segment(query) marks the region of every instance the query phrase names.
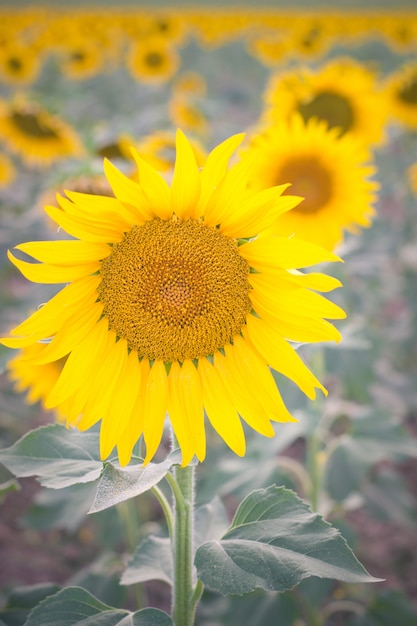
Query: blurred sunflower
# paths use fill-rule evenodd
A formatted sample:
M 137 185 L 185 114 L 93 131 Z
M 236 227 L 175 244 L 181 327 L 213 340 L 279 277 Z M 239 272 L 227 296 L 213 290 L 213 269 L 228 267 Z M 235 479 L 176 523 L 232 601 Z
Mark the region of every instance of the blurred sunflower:
M 208 130 L 208 121 L 206 116 L 200 107 L 198 103 L 186 96 L 174 94 L 170 100 L 168 106 L 168 110 L 171 121 L 174 127 L 180 127 L 192 132 L 202 135 L 206 134 Z
M 10 103 L 0 100 L 0 136 L 11 150 L 16 153 L 29 165 L 44 167 L 59 159 L 83 155 L 83 148 L 75 131 L 59 117 L 51 115 L 47 110 L 35 103 L 16 100 Z
M 69 39 L 65 44 L 59 48 L 60 64 L 60 68 L 63 74 L 68 78 L 74 80 L 85 80 L 101 72 L 103 68 L 103 63 L 104 57 L 103 52 L 94 41 L 86 38 L 75 37 Z
M 377 171 L 371 163 L 371 153 L 348 134 L 338 138 L 338 129 L 328 129 L 326 122 L 312 118 L 307 123 L 296 113 L 288 123 L 282 122 L 271 126 L 259 133 L 255 133 L 247 150 L 252 154 L 253 166 L 249 181 L 250 186 L 257 191 L 289 181 L 291 193 L 305 199 L 291 211 L 277 217 L 273 227 L 274 232 L 287 236 L 295 235 L 331 250 L 342 241 L 344 229 L 356 233 L 359 227 L 369 227 L 374 211 L 372 207 L 378 186 L 376 182 L 367 179 Z
M 166 412 L 181 449 L 183 466 L 196 455 L 202 461 L 206 453 L 204 410 L 215 430 L 238 455 L 245 454 L 245 439 L 240 417 L 261 434 L 271 437 L 275 434 L 271 422 L 293 421 L 283 402 L 268 365 L 295 381 L 307 396 L 314 397 L 316 387 L 324 389 L 287 342 L 340 340 L 339 332 L 323 318 L 343 318 L 345 313 L 337 306 L 311 290 L 329 291 L 341 283 L 323 274 L 302 274 L 294 269 L 339 258 L 319 247 L 293 238 L 261 235 L 281 214 L 295 206 L 299 199 L 282 195 L 285 185 L 255 193 L 247 190 L 248 161 L 241 161 L 228 170 L 228 162 L 243 136 L 234 136 L 212 150 L 202 171 L 198 168 L 192 148 L 183 134 L 178 131 L 176 161 L 171 189 L 156 170 L 135 154 L 140 174 L 139 183 L 135 183 L 106 161 L 105 172 L 114 192 L 114 198 L 67 192 L 68 198 L 59 197 L 60 208 L 46 207 L 45 211 L 76 240 L 23 243 L 16 248 L 40 263 L 25 262 L 9 253 L 11 261 L 33 282 L 70 283 L 1 341 L 11 348 L 27 348 L 46 338 L 52 339 L 39 356 L 27 360 L 27 364 L 42 365 L 67 357 L 62 373 L 44 401 L 47 408 L 67 407 L 67 424 L 86 430 L 101 420 L 100 449 L 102 458 L 108 457 L 116 445 L 121 464 L 129 463 L 134 445 L 142 434 L 146 445 L 145 463 L 153 458 L 163 435 Z
M 42 60 L 39 50 L 25 46 L 16 41 L 9 42 L 0 49 L 0 81 L 13 85 L 19 85 L 33 83 L 37 78 L 40 71 Z
M 366 144 L 377 144 L 385 140 L 384 127 L 387 116 L 387 101 L 378 86 L 375 74 L 360 64 L 348 58 L 330 62 L 320 70 L 316 72 L 306 68 L 295 71 L 274 74 L 271 78 L 264 95 L 266 106 L 263 118 L 267 124 L 282 120 L 288 120 L 292 113 L 298 112 L 306 121 L 313 117 L 326 121 L 330 128 L 338 128 L 341 135 L 349 132 Z
M 0 188 L 4 188 L 8 186 L 15 179 L 16 173 L 15 167 L 9 157 L 4 154 L 0 153 Z
M 132 43 L 127 58 L 127 65 L 130 72 L 134 78 L 143 82 L 158 83 L 166 82 L 174 76 L 178 70 L 180 63 L 179 55 L 176 50 L 164 37 L 158 36 L 150 36 Z
M 389 111 L 390 117 L 399 121 L 409 128 L 417 128 L 417 63 L 415 62 L 407 65 L 387 78 L 385 85 L 389 106 Z

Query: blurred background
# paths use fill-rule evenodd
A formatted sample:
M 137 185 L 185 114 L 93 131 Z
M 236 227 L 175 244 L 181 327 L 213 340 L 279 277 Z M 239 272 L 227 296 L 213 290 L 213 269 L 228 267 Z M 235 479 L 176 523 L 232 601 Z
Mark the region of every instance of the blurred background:
M 250 139 L 273 121 L 285 122 L 292 111 L 324 119 L 354 137 L 376 168 L 371 177 L 379 186 L 372 224 L 360 231 L 349 225 L 337 250 L 346 263 L 326 269 L 345 285 L 332 297 L 348 312 L 347 320 L 338 324 L 344 339 L 338 347 L 300 346 L 300 353 L 329 389 L 329 397 L 314 404 L 305 400 L 293 385 L 276 375 L 287 404 L 301 419 L 296 427 L 281 428 L 272 443 L 248 434 L 251 443 L 245 460 L 236 459 L 214 436 L 200 474 L 200 502 L 220 494 L 230 511 L 248 490 L 275 483 L 290 486 L 340 529 L 370 573 L 385 580 L 376 586 L 350 586 L 312 579 L 280 597 L 257 593 L 242 599 L 223 599 L 206 592 L 198 618 L 199 626 L 246 624 L 274 625 L 279 611 L 282 626 L 320 625 L 325 626 L 412 626 L 417 621 L 417 161 L 417 6 L 413 0 L 394 7 L 391 0 L 369 0 L 366 4 L 336 0 L 327 8 L 309 1 L 290 3 L 267 1 L 258 7 L 240 2 L 175 3 L 104 2 L 86 5 L 82 2 L 38 4 L 20 1 L 0 4 L 0 324 L 3 336 L 57 290 L 27 282 L 7 260 L 7 250 L 24 241 L 60 238 L 60 234 L 44 212 L 43 205 L 56 205 L 56 193 L 66 189 L 105 195 L 111 193 L 101 171 L 106 156 L 128 175 L 136 176 L 129 149 L 131 145 L 169 178 L 173 169 L 175 128 L 181 127 L 191 139 L 200 165 L 211 148 L 234 133 L 247 132 Z M 7 611 L 15 588 L 49 582 L 57 585 L 80 584 L 111 605 L 132 607 L 138 598 L 166 610 L 169 603 L 164 583 L 147 583 L 138 594 L 118 583 L 137 536 L 126 542 L 126 511 L 116 509 L 85 517 L 94 494 L 94 484 L 57 491 L 41 489 L 33 478 L 15 481 L 5 468 L 1 469 L 0 563 L 0 623 L 15 624 Z M 14 352 L 0 347 L 0 446 L 8 447 L 32 428 L 55 420 L 36 400 L 43 395 L 27 372 L 17 372 L 7 365 Z M 159 523 L 159 511 L 151 500 L 135 504 L 135 514 L 146 528 Z M 319 471 L 320 483 L 313 492 L 308 478 Z M 350 127 L 346 120 L 353 111 L 361 123 Z M 329 92 L 339 100 L 329 108 Z

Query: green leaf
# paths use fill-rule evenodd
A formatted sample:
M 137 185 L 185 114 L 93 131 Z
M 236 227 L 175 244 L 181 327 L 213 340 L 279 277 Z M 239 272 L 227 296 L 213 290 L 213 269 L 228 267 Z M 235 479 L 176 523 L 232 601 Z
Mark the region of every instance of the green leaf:
M 171 547 L 169 538 L 150 535 L 140 542 L 130 560 L 127 567 L 122 576 L 120 581 L 122 585 L 129 585 L 144 582 L 150 580 L 160 580 L 170 585 L 173 585 L 173 563 Z
M 367 483 L 362 487 L 361 494 L 364 498 L 366 510 L 376 519 L 380 522 L 395 523 L 403 525 L 414 526 L 417 520 L 417 515 L 415 498 L 408 488 L 406 482 L 400 474 L 391 468 L 382 467 L 372 482 Z
M 194 545 L 197 547 L 208 540 L 215 539 L 219 539 L 226 531 L 229 525 L 227 512 L 220 498 L 216 497 L 212 501 L 197 508 L 195 512 L 194 535 Z
M 57 585 L 46 583 L 42 583 L 34 585 L 17 587 L 11 590 L 8 596 L 4 607 L 0 612 L 0 624 L 7 626 L 23 626 L 32 608 L 33 608 L 48 596 L 56 593 L 61 588 Z
M 119 467 L 110 462 L 106 463 L 97 490 L 95 499 L 88 513 L 94 513 L 105 509 L 137 496 L 149 490 L 160 482 L 170 470 L 172 466 L 181 462 L 181 454 L 179 450 L 174 450 L 162 463 L 150 463 L 146 466 L 140 465 L 130 465 L 124 468 Z
M 383 413 L 368 413 L 354 419 L 350 432 L 340 437 L 338 441 L 333 444 L 333 448 L 328 460 L 325 474 L 326 480 L 326 487 L 331 497 L 337 501 L 342 501 L 355 491 L 361 490 L 363 482 L 372 466 L 384 460 L 391 459 L 395 461 L 417 456 L 417 448 L 400 421 L 397 417 Z
M 0 451 L 0 460 L 12 473 L 18 477 L 36 476 L 43 486 L 56 489 L 67 487 L 79 483 L 87 483 L 98 479 L 103 467 L 98 455 L 99 451 L 98 433 L 94 432 L 82 433 L 76 430 L 67 430 L 63 425 L 55 424 L 38 428 L 28 433 L 10 447 Z
M 94 498 L 96 487 L 96 483 L 80 483 L 59 490 L 45 489 L 41 489 L 35 496 L 33 504 L 23 519 L 24 523 L 32 528 L 43 529 L 60 528 L 72 532 L 76 531 L 84 520 L 90 506 Z
M 69 587 L 46 599 L 31 612 L 25 626 L 121 626 L 173 626 L 171 618 L 165 613 L 156 609 L 146 609 L 133 613 L 125 610 L 112 608 L 98 600 L 88 592 L 78 587 Z
M 220 541 L 209 541 L 198 548 L 195 559 L 198 576 L 207 587 L 224 595 L 231 594 L 241 595 L 260 588 L 282 592 L 291 589 L 306 577 L 315 576 L 340 580 L 347 582 L 375 582 L 379 580 L 370 576 L 356 558 L 339 532 L 315 513 L 291 491 L 274 486 L 253 492 L 240 505 L 230 528 Z
M 414 626 L 417 622 L 417 612 L 407 597 L 397 590 L 388 589 L 383 591 L 374 598 L 365 615 L 352 618 L 348 623 L 349 626 L 391 626 L 395 625 L 402 626 Z

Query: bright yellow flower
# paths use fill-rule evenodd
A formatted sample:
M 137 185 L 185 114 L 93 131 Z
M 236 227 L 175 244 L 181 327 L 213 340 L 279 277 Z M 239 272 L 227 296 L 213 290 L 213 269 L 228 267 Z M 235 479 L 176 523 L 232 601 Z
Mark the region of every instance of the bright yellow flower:
M 255 193 L 246 188 L 250 163 L 245 160 L 228 169 L 229 159 L 243 138 L 238 134 L 213 149 L 202 170 L 198 167 L 189 141 L 178 131 L 176 160 L 171 188 L 156 170 L 136 154 L 140 183 L 132 181 L 107 161 L 104 169 L 115 194 L 114 198 L 69 192 L 58 200 L 61 208 L 46 207 L 46 211 L 74 240 L 26 243 L 17 246 L 18 252 L 27 254 L 40 263 L 28 263 L 9 253 L 11 260 L 29 281 L 69 284 L 1 341 L 10 348 L 25 348 L 49 337 L 50 342 L 40 356 L 27 361 L 38 366 L 67 357 L 62 373 L 45 400 L 46 407 L 60 409 L 68 401 L 67 424 L 86 430 L 101 420 L 100 445 L 102 459 L 108 457 L 116 445 L 121 464 L 129 463 L 135 442 L 143 435 L 148 463 L 160 445 L 167 413 L 182 452 L 182 464 L 187 465 L 195 455 L 201 462 L 206 455 L 205 413 L 214 428 L 237 455 L 245 454 L 245 440 L 241 420 L 266 437 L 274 436 L 273 422 L 293 421 L 283 402 L 269 366 L 289 377 L 311 398 L 321 386 L 288 342 L 340 340 L 339 332 L 324 318 L 344 318 L 343 310 L 312 290 L 329 291 L 341 283 L 323 274 L 303 274 L 295 269 L 339 258 L 317 246 L 291 238 L 261 235 L 280 215 L 294 207 L 299 199 L 282 195 L 286 184 Z
M 263 117 L 264 121 L 269 124 L 289 118 L 294 112 L 298 112 L 306 121 L 313 116 L 326 121 L 331 128 L 338 127 L 341 135 L 349 131 L 367 145 L 380 143 L 385 139 L 384 128 L 387 117 L 387 101 L 377 83 L 377 76 L 364 66 L 350 59 L 340 59 L 330 62 L 320 70 L 316 71 L 305 68 L 274 74 L 271 78 L 264 96 L 266 107 Z
M 286 182 L 292 183 L 289 192 L 305 199 L 291 211 L 279 216 L 274 225 L 276 232 L 286 236 L 295 235 L 331 250 L 342 241 L 344 229 L 357 233 L 357 226 L 366 227 L 370 225 L 374 210 L 372 206 L 378 184 L 367 179 L 375 173 L 370 152 L 349 134 L 339 137 L 337 128 L 328 129 L 326 122 L 312 118 L 306 124 L 300 115 L 294 115 L 288 123 L 284 122 L 273 125 L 254 135 L 248 146 L 253 158 L 253 168 L 249 183 L 257 191 Z
M 64 158 L 79 156 L 83 153 L 83 148 L 77 135 L 73 129 L 60 118 L 52 115 L 38 104 L 21 101 L 9 103 L 0 100 L 0 136 L 12 151 L 16 153 L 29 165 L 43 167 L 50 165 L 54 161 Z
M 409 183 L 412 191 L 415 196 L 417 196 L 417 162 L 415 162 L 408 168 L 407 173 Z

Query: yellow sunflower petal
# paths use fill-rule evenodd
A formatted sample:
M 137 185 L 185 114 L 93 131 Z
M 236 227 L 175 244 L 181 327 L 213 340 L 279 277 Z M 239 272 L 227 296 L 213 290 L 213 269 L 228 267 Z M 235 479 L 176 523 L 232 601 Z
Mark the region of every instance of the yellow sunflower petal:
M 57 382 L 45 401 L 46 408 L 52 408 L 58 405 L 71 396 L 77 393 L 77 389 L 87 381 L 90 381 L 91 373 L 95 371 L 97 363 L 101 363 L 106 353 L 107 348 L 108 328 L 108 324 L 106 319 L 102 319 L 92 330 L 83 343 L 78 345 L 69 355 Z
M 206 359 L 199 359 L 198 370 L 200 376 L 203 398 L 203 404 L 209 420 L 212 426 L 230 448 L 234 452 L 240 456 L 244 456 L 246 449 L 246 444 L 244 432 L 240 418 L 225 386 L 221 377 L 214 366 Z
M 153 458 L 160 443 L 162 438 L 167 409 L 168 391 L 168 384 L 166 371 L 164 363 L 160 360 L 156 360 L 151 369 L 147 381 L 145 394 L 144 415 L 144 424 L 143 431 L 146 448 L 146 456 L 144 462 L 145 465 Z
M 280 319 L 284 315 L 290 317 L 293 311 L 300 316 L 304 316 L 308 317 L 315 316 L 332 319 L 344 319 L 347 315 L 340 307 L 323 296 L 314 292 L 305 289 L 286 287 L 283 285 L 279 288 L 280 283 L 270 276 L 262 274 L 250 274 L 249 281 L 253 288 L 251 294 L 254 298 L 253 301 Z
M 147 382 L 150 370 L 149 360 L 143 358 L 139 365 L 138 375 L 140 380 L 140 384 L 135 404 L 132 410 L 130 418 L 117 444 L 118 454 L 121 466 L 124 466 L 128 464 L 131 458 L 133 449 L 143 432 L 144 424 L 144 411 Z
M 89 222 L 66 213 L 62 210 L 52 206 L 47 206 L 43 208 L 47 215 L 69 234 L 78 239 L 83 239 L 88 242 L 107 243 L 111 243 L 121 241 L 124 235 L 123 231 L 116 228 L 107 227 L 100 223 Z
M 111 452 L 114 446 L 118 444 L 129 421 L 139 393 L 141 380 L 139 363 L 136 351 L 131 351 L 127 358 L 125 367 L 121 370 L 119 378 L 113 392 L 110 406 L 106 414 L 102 420 L 100 432 L 101 452 L 102 458 L 106 458 Z
M 121 172 L 106 158 L 104 161 L 104 170 L 106 177 L 109 182 L 116 197 L 122 202 L 127 204 L 129 208 L 134 206 L 134 211 L 137 216 L 136 224 L 153 218 L 153 212 L 147 202 L 143 202 L 143 194 L 140 185 L 129 178 Z
M 282 193 L 289 185 L 281 185 L 276 187 L 271 188 L 255 193 L 240 204 L 239 212 L 230 213 L 229 215 L 224 217 L 220 227 L 220 232 L 230 237 L 253 237 L 273 224 L 277 217 L 285 212 L 290 210 L 299 204 L 300 198 L 293 196 L 286 196 L 282 197 Z
M 297 421 L 289 412 L 283 401 L 269 368 L 267 364 L 252 347 L 247 339 L 237 336 L 234 341 L 234 345 L 226 347 L 226 357 L 234 361 L 236 368 L 240 370 L 240 373 L 247 387 L 253 386 L 262 402 L 264 409 L 268 415 L 269 419 L 280 422 Z
M 100 269 L 100 263 L 96 261 L 83 264 L 72 267 L 51 265 L 47 264 L 29 263 L 14 257 L 12 253 L 8 250 L 8 258 L 19 270 L 27 279 L 33 282 L 51 284 L 56 284 L 70 282 L 93 274 Z
M 148 210 L 153 212 L 154 215 L 163 219 L 168 219 L 172 214 L 170 191 L 168 185 L 162 176 L 146 160 L 142 158 L 136 150 L 132 148 L 132 154 L 138 168 L 140 184 L 143 195 L 148 203 Z
M 83 218 L 87 215 L 91 218 L 97 219 L 101 221 L 107 221 L 113 224 L 116 223 L 120 224 L 122 228 L 130 227 L 131 223 L 136 223 L 136 220 L 142 221 L 142 215 L 136 208 L 115 198 L 110 197 L 65 190 L 65 195 L 73 202 L 73 206 L 70 211 L 67 204 L 67 211 L 73 215 Z
M 57 266 L 69 266 L 89 263 L 103 259 L 111 253 L 111 249 L 106 243 L 94 243 L 77 240 L 65 240 L 61 241 L 51 241 L 29 242 L 15 246 L 15 248 L 29 255 L 40 262 Z
M 215 147 L 208 156 L 201 173 L 201 193 L 199 202 L 199 206 L 197 211 L 199 215 L 205 213 L 205 206 L 214 189 L 216 189 L 220 182 L 224 177 L 228 169 L 229 162 L 232 155 L 244 139 L 244 134 L 236 134 Z
M 201 188 L 200 175 L 194 152 L 188 140 L 182 132 L 178 129 L 176 137 L 176 158 L 172 182 L 171 195 L 171 201 L 172 209 L 179 218 L 183 219 L 194 218 L 198 217 L 197 209 Z
M 342 261 L 339 257 L 333 253 L 324 249 L 317 245 L 293 238 L 277 237 L 259 237 L 239 247 L 239 253 L 248 261 L 250 265 L 256 268 L 274 268 L 295 269 L 329 261 Z
M 65 329 L 58 332 L 40 355 L 30 360 L 32 364 L 39 365 L 58 360 L 70 353 L 72 349 L 87 336 L 100 318 L 103 308 L 102 304 L 95 302 L 93 307 L 88 307 L 84 310 L 80 310 L 65 324 Z
M 107 338 L 107 348 L 104 357 L 95 372 L 90 381 L 90 387 L 88 399 L 83 410 L 83 414 L 78 425 L 78 429 L 85 430 L 91 427 L 106 415 L 114 394 L 116 387 L 121 375 L 125 370 L 127 358 L 127 342 L 123 338 L 116 342 L 116 336 L 114 332 L 110 331 Z M 100 450 L 102 451 L 103 444 L 100 436 Z M 116 443 L 117 442 L 113 442 L 113 447 Z
M 171 422 L 182 452 L 182 466 L 188 465 L 195 454 L 200 461 L 204 460 L 206 452 L 206 441 L 205 436 L 203 406 L 200 381 L 196 367 L 190 360 L 184 360 L 182 367 L 176 361 L 172 364 L 168 378 L 169 390 L 168 410 Z
M 265 321 L 250 315 L 247 319 L 247 333 L 252 343 L 265 360 L 272 368 L 294 381 L 300 388 L 310 399 L 314 399 L 316 395 L 315 388 L 319 388 L 327 395 L 326 390 L 303 362 L 296 352 L 292 347 L 273 326 L 269 325 Z
M 221 377 L 227 389 L 240 416 L 255 430 L 265 436 L 271 437 L 275 434 L 269 418 L 262 404 L 253 393 L 253 386 L 248 387 L 247 383 L 242 377 L 240 371 L 235 366 L 235 361 L 223 356 L 220 352 L 216 352 L 214 356 L 214 365 Z

